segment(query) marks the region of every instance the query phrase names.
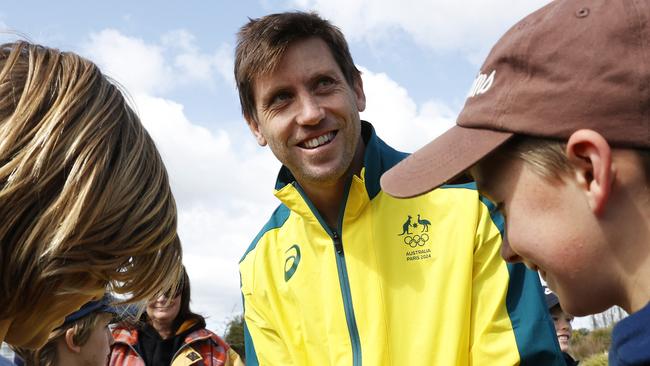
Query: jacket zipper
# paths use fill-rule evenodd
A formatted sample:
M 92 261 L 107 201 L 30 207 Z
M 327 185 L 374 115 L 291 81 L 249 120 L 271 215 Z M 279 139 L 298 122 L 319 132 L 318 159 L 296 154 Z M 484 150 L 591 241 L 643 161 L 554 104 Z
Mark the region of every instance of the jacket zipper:
M 333 241 L 340 287 L 342 296 L 347 325 L 350 337 L 353 360 L 353 366 L 362 366 L 362 353 L 359 334 L 354 311 L 344 251 L 342 240 L 339 234 L 336 230 L 332 230 L 324 221 L 318 211 L 312 204 L 298 183 L 294 181 L 293 184 L 309 207 L 323 228 Z M 340 213 L 339 231 L 341 231 L 343 226 L 343 219 L 350 188 L 352 181 L 348 182 L 342 203 Z
M 332 237 L 336 253 L 336 259 L 340 285 L 348 328 L 350 336 L 353 356 L 353 366 L 361 366 L 362 362 L 361 355 L 361 348 L 359 335 L 353 308 L 351 292 L 349 284 L 349 280 L 345 260 L 345 255 L 341 239 L 336 231 L 332 231 Z

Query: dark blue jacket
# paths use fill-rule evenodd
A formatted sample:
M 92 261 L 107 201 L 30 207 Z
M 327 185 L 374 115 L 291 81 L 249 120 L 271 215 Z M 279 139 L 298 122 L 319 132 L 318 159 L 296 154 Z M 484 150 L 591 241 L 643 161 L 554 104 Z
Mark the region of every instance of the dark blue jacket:
M 616 366 L 650 365 L 650 303 L 644 307 L 644 308 L 622 320 L 614 327 L 612 335 L 612 342 L 609 354 L 609 366 Z

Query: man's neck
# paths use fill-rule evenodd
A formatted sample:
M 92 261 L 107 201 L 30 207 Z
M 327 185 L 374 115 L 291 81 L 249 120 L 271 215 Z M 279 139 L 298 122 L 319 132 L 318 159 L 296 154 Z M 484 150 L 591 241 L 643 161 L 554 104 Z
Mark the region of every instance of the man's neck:
M 302 182 L 298 182 L 311 202 L 318 211 L 330 228 L 337 228 L 340 220 L 341 208 L 346 197 L 344 197 L 347 185 L 353 175 L 359 174 L 363 166 L 364 155 L 365 151 L 365 143 L 361 137 L 357 147 L 356 151 L 349 168 L 346 173 L 334 182 L 329 184 L 320 182 L 316 183 Z
M 309 185 L 311 184 L 301 185 L 307 196 L 330 228 L 336 228 L 338 225 L 340 211 L 342 203 L 344 199 L 345 185 L 348 179 L 347 176 L 331 185 Z

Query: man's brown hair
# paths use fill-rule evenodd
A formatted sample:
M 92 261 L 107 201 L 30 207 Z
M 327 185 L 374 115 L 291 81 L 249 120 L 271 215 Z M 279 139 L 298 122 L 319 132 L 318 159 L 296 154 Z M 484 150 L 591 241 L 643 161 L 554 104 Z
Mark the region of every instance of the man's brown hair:
M 254 84 L 256 79 L 273 71 L 277 67 L 288 47 L 295 41 L 315 37 L 322 39 L 327 45 L 334 59 L 340 68 L 347 82 L 351 87 L 360 77 L 360 72 L 354 64 L 346 41 L 340 30 L 335 26 L 315 13 L 297 12 L 288 12 L 268 15 L 257 19 L 252 19 L 239 30 L 234 70 L 243 116 L 248 119 L 256 119 L 254 95 Z

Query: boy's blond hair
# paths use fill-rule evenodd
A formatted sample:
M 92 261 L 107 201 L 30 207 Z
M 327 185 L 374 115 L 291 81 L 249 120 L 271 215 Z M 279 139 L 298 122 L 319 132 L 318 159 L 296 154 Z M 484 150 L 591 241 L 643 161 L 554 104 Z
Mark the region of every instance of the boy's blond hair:
M 527 136 L 517 136 L 494 153 L 495 155 L 506 154 L 516 157 L 524 161 L 530 166 L 540 175 L 548 179 L 554 179 L 558 180 L 570 173 L 572 166 L 567 157 L 565 152 L 567 143 L 557 140 L 531 137 Z M 642 163 L 642 167 L 645 171 L 647 181 L 650 182 L 650 151 L 639 149 L 634 150 L 639 156 Z
M 107 79 L 94 64 L 75 54 L 19 41 L 0 46 L 0 218 L 0 319 L 12 319 L 18 314 L 29 314 L 45 304 L 56 306 L 53 301 L 65 301 L 66 293 L 93 294 L 106 287 L 115 293 L 128 294 L 132 300 L 147 300 L 164 288 L 172 287 L 181 270 L 181 246 L 176 234 L 176 209 L 165 168 L 154 143 L 116 86 Z
M 25 365 L 30 366 L 57 366 L 56 362 L 58 354 L 57 347 L 58 342 L 65 337 L 65 333 L 71 328 L 73 331 L 73 339 L 74 344 L 81 347 L 85 345 L 89 339 L 91 334 L 101 321 L 103 316 L 112 316 L 107 313 L 100 312 L 96 312 L 88 315 L 65 327 L 59 328 L 53 331 L 48 338 L 47 343 L 37 350 L 31 350 L 19 348 L 14 348 L 14 350 L 23 360 Z

